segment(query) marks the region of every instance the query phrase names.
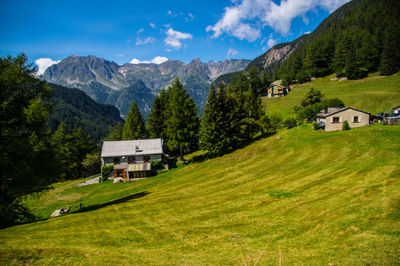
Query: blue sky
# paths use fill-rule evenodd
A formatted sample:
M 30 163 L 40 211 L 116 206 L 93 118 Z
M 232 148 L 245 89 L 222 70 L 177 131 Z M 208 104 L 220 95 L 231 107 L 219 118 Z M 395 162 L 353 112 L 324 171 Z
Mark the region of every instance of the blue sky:
M 178 0 L 162 1 L 122 1 L 118 0 L 108 1 L 76 0 L 26 1 L 15 0 L 11 1 L 0 0 L 0 56 L 15 55 L 24 52 L 32 62 L 40 58 L 48 58 L 48 65 L 73 54 L 82 56 L 93 55 L 122 64 L 127 63 L 136 58 L 135 62 L 150 61 L 157 57 L 154 62 L 161 62 L 166 58 L 183 61 L 187 63 L 196 57 L 205 62 L 211 60 L 220 61 L 229 58 L 241 58 L 252 59 L 269 49 L 272 45 L 292 40 L 307 32 L 314 30 L 325 17 L 349 0 L 220 0 L 182 1 Z

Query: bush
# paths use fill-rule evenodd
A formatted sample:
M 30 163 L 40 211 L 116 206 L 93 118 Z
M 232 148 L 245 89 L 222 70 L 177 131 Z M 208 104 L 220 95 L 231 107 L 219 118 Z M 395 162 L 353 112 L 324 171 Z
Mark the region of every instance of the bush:
M 316 130 L 320 129 L 320 126 L 318 122 L 314 122 L 313 125 L 314 130 Z
M 275 131 L 281 128 L 283 128 L 283 124 L 282 119 L 280 115 L 281 114 L 277 114 L 275 113 L 273 114 L 269 117 L 270 123 L 273 129 L 274 127 Z
M 109 173 L 112 173 L 114 169 L 113 165 L 105 165 L 107 166 L 102 166 L 101 169 L 101 178 L 100 176 L 101 182 L 103 182 L 107 180 L 109 175 L 111 174 Z
M 297 122 L 296 119 L 292 118 L 288 118 L 283 122 L 285 123 L 283 123 L 286 128 L 289 129 L 297 126 Z
M 347 120 L 345 120 L 342 125 L 342 130 L 350 130 L 351 128 Z
M 336 98 L 330 98 L 332 99 L 328 99 L 325 101 L 325 105 L 328 107 L 332 107 L 341 108 L 345 107 L 345 104 L 340 99 Z
M 161 159 L 158 160 L 151 160 L 151 166 L 153 170 L 153 168 L 156 169 L 162 168 L 162 166 L 163 164 Z
M 90 154 L 86 154 L 86 156 L 82 163 L 82 172 L 85 177 L 91 176 L 97 174 L 98 174 L 98 170 L 102 168 L 101 167 L 100 155 L 96 152 Z

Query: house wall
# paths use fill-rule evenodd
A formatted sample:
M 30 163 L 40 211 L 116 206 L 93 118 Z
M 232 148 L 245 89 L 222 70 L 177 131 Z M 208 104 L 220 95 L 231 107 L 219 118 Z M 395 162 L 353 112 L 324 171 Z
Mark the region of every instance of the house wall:
M 342 130 L 342 125 L 345 120 L 347 120 L 351 128 L 354 128 L 369 125 L 369 114 L 350 109 L 343 111 L 332 115 L 326 118 L 325 123 L 325 131 L 329 131 Z M 337 123 L 333 123 L 333 117 L 339 117 L 341 122 Z M 360 122 L 358 122 L 354 123 L 353 120 L 354 116 L 358 116 L 360 120 Z
M 115 157 L 103 157 L 105 158 L 101 158 L 102 165 L 108 165 L 113 164 L 114 160 Z M 162 159 L 162 155 L 160 154 L 152 154 L 154 155 L 150 155 L 150 160 L 158 160 Z M 137 164 L 138 163 L 142 163 L 143 161 L 143 156 L 141 155 L 139 156 L 135 156 Z M 120 157 L 120 163 L 128 163 L 128 156 L 123 156 L 126 158 Z

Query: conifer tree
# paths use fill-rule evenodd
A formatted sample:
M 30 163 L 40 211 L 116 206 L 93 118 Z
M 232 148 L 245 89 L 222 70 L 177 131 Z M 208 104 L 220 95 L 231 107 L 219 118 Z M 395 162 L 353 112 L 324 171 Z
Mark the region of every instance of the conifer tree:
M 147 133 L 145 128 L 145 124 L 139 109 L 134 101 L 133 101 L 130 107 L 123 130 L 122 134 L 122 138 L 123 140 L 127 140 L 142 139 L 147 138 Z
M 178 78 L 172 84 L 168 89 L 168 96 L 169 100 L 167 112 L 166 127 L 166 138 L 167 140 L 166 144 L 171 152 L 176 154 L 180 154 L 181 159 L 183 159 L 184 151 L 197 144 L 197 137 L 199 125 L 199 120 L 197 116 L 197 107 L 192 98 L 190 98 L 186 90 L 180 82 Z
M 205 105 L 201 121 L 200 134 L 200 147 L 204 150 L 208 150 L 211 154 L 220 155 L 224 150 L 223 144 L 221 142 L 224 136 L 223 131 L 227 128 L 222 128 L 225 113 L 221 109 L 223 106 L 220 101 L 223 100 L 219 97 L 218 97 L 216 89 L 213 82 L 210 87 L 209 93 L 206 105 Z
M 396 73 L 400 68 L 400 56 L 398 51 L 400 44 L 400 23 L 396 23 L 392 21 L 390 21 L 388 26 L 385 32 L 385 36 L 382 54 L 381 58 L 380 71 L 380 75 L 390 75 Z
M 110 127 L 108 136 L 107 136 L 106 140 L 113 141 L 117 141 L 122 140 L 122 134 L 124 126 L 124 123 L 120 122 L 119 122 L 114 126 Z
M 165 139 L 166 135 L 166 127 L 165 123 L 166 119 L 166 115 L 168 104 L 168 95 L 166 91 L 162 90 L 159 95 L 156 96 L 153 103 L 153 107 L 150 112 L 148 119 L 147 129 L 151 138 L 160 138 Z

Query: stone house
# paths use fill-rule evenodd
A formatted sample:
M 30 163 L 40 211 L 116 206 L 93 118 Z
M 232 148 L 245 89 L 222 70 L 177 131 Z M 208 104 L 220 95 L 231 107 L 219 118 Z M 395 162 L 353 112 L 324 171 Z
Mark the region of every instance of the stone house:
M 347 120 L 351 128 L 365 126 L 370 124 L 370 113 L 350 107 L 344 108 L 326 108 L 321 112 L 317 116 L 317 122 L 326 130 L 324 131 L 329 131 L 342 130 L 342 126 L 343 122 Z
M 113 165 L 114 169 L 114 178 L 119 177 L 123 177 L 124 180 L 129 181 L 131 178 L 144 177 L 150 176 L 152 172 L 151 161 L 164 161 L 163 144 L 162 139 L 144 139 L 142 140 L 110 141 L 104 141 L 103 144 L 101 154 L 101 162 L 102 166 Z

